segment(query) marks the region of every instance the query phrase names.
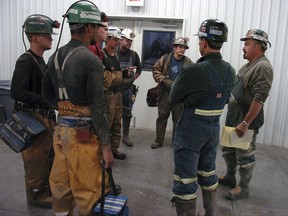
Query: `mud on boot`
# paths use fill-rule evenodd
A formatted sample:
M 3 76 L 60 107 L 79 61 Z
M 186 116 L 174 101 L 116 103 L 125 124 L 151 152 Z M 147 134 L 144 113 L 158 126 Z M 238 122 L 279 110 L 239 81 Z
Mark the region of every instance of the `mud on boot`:
M 127 146 L 130 147 L 132 147 L 134 143 L 131 141 L 128 135 L 123 135 L 122 142 L 123 143 Z
M 235 188 L 237 185 L 236 179 L 235 175 L 234 177 L 232 177 L 225 175 L 226 176 L 222 176 L 218 177 L 218 183 L 221 185 L 227 186 L 231 188 Z
M 175 203 L 177 216 L 195 216 L 196 214 L 196 198 L 191 200 L 183 200 L 177 197 L 173 197 L 171 201 L 173 206 Z
M 121 160 L 125 160 L 126 158 L 126 154 L 121 152 L 118 150 L 114 151 L 113 152 L 113 157 L 116 159 Z
M 155 142 L 151 144 L 151 148 L 154 149 L 158 149 L 156 148 L 162 147 L 162 143 Z
M 26 189 L 27 203 L 30 206 L 40 207 L 42 208 L 51 209 L 52 207 L 52 196 L 49 189 L 48 188 L 44 188 L 36 191 L 32 189 Z
M 246 198 L 250 197 L 249 196 L 249 188 L 241 188 L 241 186 L 238 186 L 230 190 L 224 195 L 226 199 L 231 200 L 238 200 Z

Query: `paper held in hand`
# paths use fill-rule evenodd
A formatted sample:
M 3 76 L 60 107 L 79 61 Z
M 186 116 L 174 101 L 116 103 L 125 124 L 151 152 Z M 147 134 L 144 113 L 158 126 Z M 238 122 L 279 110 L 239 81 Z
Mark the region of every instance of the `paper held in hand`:
M 233 127 L 224 126 L 223 128 L 221 141 L 221 145 L 226 147 L 230 147 L 243 149 L 246 150 L 249 148 L 250 144 L 251 141 L 252 143 L 252 139 L 254 131 L 249 129 L 244 135 L 243 137 L 238 137 L 238 136 L 235 130 L 237 128 Z

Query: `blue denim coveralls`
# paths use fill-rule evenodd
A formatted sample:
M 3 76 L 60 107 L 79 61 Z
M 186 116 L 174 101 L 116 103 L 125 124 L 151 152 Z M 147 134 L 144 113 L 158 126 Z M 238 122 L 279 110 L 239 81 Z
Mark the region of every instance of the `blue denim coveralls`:
M 219 142 L 219 119 L 225 105 L 228 101 L 230 95 L 229 86 L 231 86 L 231 66 L 227 65 L 228 72 L 223 81 L 220 78 L 218 72 L 213 69 L 208 60 L 200 63 L 201 64 L 208 69 L 210 79 L 211 83 L 211 87 L 206 96 L 195 107 L 185 107 L 182 116 L 179 121 L 176 129 L 176 133 L 173 147 L 174 153 L 174 159 L 175 165 L 173 190 L 174 196 L 184 200 L 196 199 L 196 191 L 198 187 L 197 182 L 198 182 L 202 189 L 214 191 L 218 185 L 218 181 L 215 172 L 215 163 L 217 150 L 217 146 Z

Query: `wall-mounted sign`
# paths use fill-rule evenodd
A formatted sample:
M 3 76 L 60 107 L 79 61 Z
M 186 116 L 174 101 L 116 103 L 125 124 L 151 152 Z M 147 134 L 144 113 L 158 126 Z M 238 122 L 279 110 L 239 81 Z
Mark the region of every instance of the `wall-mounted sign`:
M 140 7 L 144 6 L 144 0 L 126 0 L 126 6 L 139 6 L 137 7 L 141 6 Z

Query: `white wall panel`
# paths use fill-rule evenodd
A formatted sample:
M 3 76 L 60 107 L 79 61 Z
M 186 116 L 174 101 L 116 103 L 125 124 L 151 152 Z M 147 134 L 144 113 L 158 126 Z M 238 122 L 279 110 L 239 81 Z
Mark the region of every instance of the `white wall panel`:
M 131 16 L 132 22 L 134 17 L 144 16 L 153 17 L 176 17 L 185 19 L 183 29 L 184 36 L 190 36 L 190 48 L 186 54 L 195 62 L 199 57 L 197 38 L 192 36 L 197 32 L 199 26 L 202 21 L 208 18 L 217 18 L 226 22 L 229 29 L 228 42 L 224 45 L 222 50 L 223 58 L 228 61 L 238 70 L 245 62 L 242 56 L 242 49 L 243 43 L 239 39 L 244 36 L 249 29 L 254 28 L 260 28 L 266 31 L 273 46 L 267 50 L 266 54 L 273 66 L 274 70 L 274 81 L 270 96 L 265 105 L 266 122 L 261 130 L 257 141 L 261 143 L 288 147 L 288 142 L 286 142 L 288 135 L 287 131 L 288 117 L 287 109 L 288 107 L 288 69 L 287 56 L 288 44 L 285 37 L 288 35 L 288 0 L 145 0 L 144 7 L 138 8 L 126 7 L 125 0 L 93 0 L 95 4 L 109 15 L 120 16 Z M 21 27 L 26 17 L 31 14 L 36 13 L 41 13 L 49 16 L 62 22 L 62 16 L 74 1 L 70 0 L 0 0 L 0 22 L 1 28 L 0 41 L 1 45 L 0 58 L 0 79 L 11 79 L 15 63 L 20 54 L 24 52 L 21 34 Z M 66 22 L 60 44 L 61 45 L 65 44 L 70 38 L 69 30 Z M 55 36 L 53 46 L 51 50 L 45 54 L 46 61 L 55 49 L 59 36 Z M 143 99 L 142 105 L 137 107 L 146 107 L 144 98 L 140 98 Z M 147 121 L 155 121 L 155 119 L 150 119 Z M 25 44 L 29 46 L 27 39 Z

